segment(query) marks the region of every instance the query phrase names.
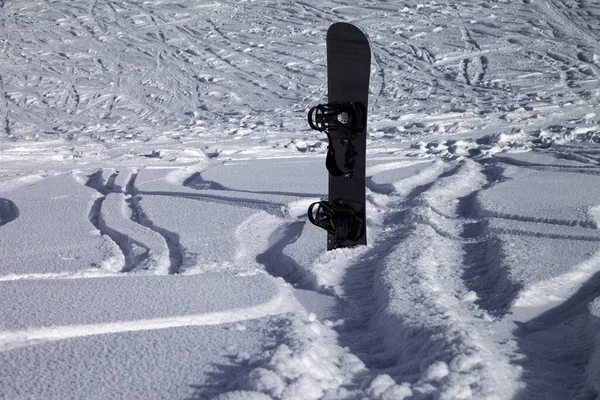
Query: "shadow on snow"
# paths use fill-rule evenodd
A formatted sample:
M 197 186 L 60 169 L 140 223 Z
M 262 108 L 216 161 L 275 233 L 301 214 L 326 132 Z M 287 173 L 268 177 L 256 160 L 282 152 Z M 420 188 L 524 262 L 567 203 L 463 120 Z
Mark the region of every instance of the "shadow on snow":
M 0 227 L 13 221 L 19 217 L 19 210 L 15 203 L 8 199 L 0 198 Z
M 570 298 L 558 306 L 527 322 L 514 322 L 519 326 L 513 331 L 520 351 L 525 357 L 517 362 L 523 369 L 522 379 L 526 386 L 518 395 L 517 399 L 557 399 L 576 398 L 580 400 L 595 399 L 597 394 L 586 384 L 586 372 L 600 327 L 599 323 L 594 323 L 587 305 L 600 295 L 600 273 L 596 273 Z

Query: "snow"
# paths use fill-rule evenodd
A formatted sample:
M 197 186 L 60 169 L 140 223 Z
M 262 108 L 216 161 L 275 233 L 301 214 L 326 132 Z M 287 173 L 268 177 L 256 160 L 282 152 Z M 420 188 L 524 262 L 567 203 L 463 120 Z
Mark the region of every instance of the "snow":
M 71 0 L 0 1 L 0 294 L 0 399 L 339 399 L 511 399 L 594 399 L 600 395 L 600 142 L 598 110 L 600 95 L 600 4 L 560 0 L 462 2 L 409 0 L 400 2 L 328 0 L 317 2 Z M 367 174 L 367 246 L 326 251 L 326 232 L 307 222 L 307 206 L 327 196 L 326 137 L 306 124 L 307 108 L 327 100 L 325 30 L 336 21 L 353 22 L 366 32 L 372 45 Z

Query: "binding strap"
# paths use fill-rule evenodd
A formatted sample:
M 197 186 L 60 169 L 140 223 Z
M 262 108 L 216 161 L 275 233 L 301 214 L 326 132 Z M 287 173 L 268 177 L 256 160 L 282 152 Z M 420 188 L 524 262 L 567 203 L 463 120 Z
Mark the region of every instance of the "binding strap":
M 335 177 L 344 176 L 352 179 L 355 160 L 357 153 L 352 141 L 356 136 L 356 132 L 364 130 L 365 126 L 365 117 L 364 106 L 359 102 L 343 102 L 341 103 L 320 104 L 311 108 L 308 114 L 308 122 L 311 128 L 318 131 L 326 133 L 329 142 L 326 159 L 326 167 L 330 174 Z M 345 172 L 337 163 L 336 158 L 335 147 L 331 136 L 330 131 L 342 131 L 345 137 L 340 138 L 340 143 L 346 147 L 344 155 L 344 164 Z
M 341 244 L 347 240 L 357 240 L 362 236 L 364 223 L 361 218 L 357 216 L 354 212 L 346 208 L 343 205 L 324 201 L 312 203 L 308 209 L 308 217 L 311 223 L 324 229 L 333 236 L 336 244 Z

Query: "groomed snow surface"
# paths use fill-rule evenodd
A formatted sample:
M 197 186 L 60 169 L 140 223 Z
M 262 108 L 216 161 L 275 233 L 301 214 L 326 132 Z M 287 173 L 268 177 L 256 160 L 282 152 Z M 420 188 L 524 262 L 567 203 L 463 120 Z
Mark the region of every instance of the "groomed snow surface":
M 512 399 L 594 399 L 600 396 L 600 124 L 600 2 L 567 0 L 397 1 L 273 1 L 0 0 L 0 332 L 0 399 Z M 368 34 L 373 47 L 367 164 L 368 246 L 326 252 L 326 233 L 307 222 L 307 205 L 327 196 L 326 138 L 306 126 L 306 110 L 326 99 L 325 32 L 336 21 L 354 22 Z

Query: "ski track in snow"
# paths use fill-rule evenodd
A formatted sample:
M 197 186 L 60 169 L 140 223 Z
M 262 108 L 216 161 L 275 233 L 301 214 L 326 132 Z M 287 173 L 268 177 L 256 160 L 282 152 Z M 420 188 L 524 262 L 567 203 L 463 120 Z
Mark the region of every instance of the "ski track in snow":
M 412 394 L 416 396 L 434 393 L 460 393 L 467 397 L 484 397 L 503 386 L 507 394 L 515 390 L 515 386 L 506 386 L 506 382 L 514 382 L 508 358 L 499 352 L 493 338 L 481 338 L 480 334 L 492 319 L 473 304 L 473 297 L 461 279 L 461 258 L 470 256 L 462 248 L 473 239 L 464 233 L 471 221 L 460 217 L 461 198 L 468 198 L 478 186 L 487 182 L 476 166 L 472 163 L 460 166 L 444 167 L 434 166 L 435 176 L 426 172 L 419 174 L 425 179 L 405 182 L 408 186 L 398 188 L 408 194 L 397 199 L 384 223 L 385 231 L 359 262 L 350 267 L 344 281 L 344 290 L 351 307 L 360 311 L 352 313 L 348 325 L 340 332 L 342 343 L 350 347 L 373 371 L 379 371 L 380 376 L 391 376 L 400 384 L 410 375 L 418 378 L 411 382 Z M 414 361 L 431 359 L 436 359 L 427 372 L 418 375 L 422 367 Z M 427 341 L 420 341 L 421 336 L 432 337 Z M 393 385 L 385 390 L 393 393 Z M 444 338 L 453 338 L 446 343 Z M 472 363 L 465 358 L 472 357 Z
M 453 6 L 438 4 L 399 8 L 367 3 L 350 6 L 330 0 L 318 6 L 301 3 L 280 2 L 259 7 L 248 3 L 215 2 L 201 5 L 182 1 L 178 6 L 105 1 L 90 5 L 77 3 L 64 6 L 44 0 L 5 7 L 6 57 L 2 80 L 6 102 L 6 136 L 29 137 L 40 131 L 47 135 L 67 135 L 81 132 L 118 138 L 149 137 L 158 131 L 183 130 L 207 137 L 217 128 L 238 135 L 259 135 L 275 142 L 283 126 L 302 131 L 303 111 L 324 96 L 322 33 L 329 22 L 348 19 L 361 25 L 372 37 L 377 72 L 373 78 L 373 102 L 378 108 L 372 123 L 373 137 L 401 140 L 408 132 L 412 137 L 479 124 L 486 126 L 490 116 L 507 126 L 535 130 L 554 125 L 553 121 L 539 121 L 534 114 L 549 107 L 557 111 L 554 121 L 564 121 L 564 115 L 588 114 L 596 103 L 593 93 L 597 85 L 597 24 L 593 21 L 595 6 L 588 4 L 588 13 L 548 0 L 503 9 L 497 5 Z M 41 18 L 58 22 L 40 24 L 31 44 L 20 53 L 12 44 L 31 27 L 26 19 L 18 16 L 41 11 Z M 580 37 L 581 44 L 560 42 L 567 48 L 553 49 L 563 37 Z M 455 8 L 463 18 L 456 22 L 446 8 Z M 28 66 L 26 75 L 19 66 L 22 62 Z M 403 124 L 396 124 L 398 116 L 404 116 Z M 450 117 L 453 112 L 461 115 L 455 121 Z
M 136 172 L 131 170 L 122 172 L 116 171 L 110 174 L 105 181 L 102 176 L 109 171 L 100 170 L 90 176 L 86 185 L 93 188 L 105 195 L 96 201 L 90 214 L 90 220 L 102 233 L 107 235 L 118 244 L 122 251 L 125 259 L 125 264 L 119 272 L 127 272 L 140 269 L 150 269 L 159 274 L 165 274 L 177 272 L 181 257 L 177 252 L 172 235 L 161 233 L 160 229 L 151 227 L 151 223 L 141 222 L 135 196 L 135 182 Z
M 201 326 L 225 324 L 295 311 L 299 308 L 291 299 L 289 295 L 282 291 L 276 295 L 273 299 L 258 306 L 246 309 L 240 308 L 215 312 L 210 312 L 194 315 L 186 315 L 163 318 L 147 319 L 149 320 L 140 319 L 133 321 L 118 321 L 105 323 L 59 326 L 50 326 L 19 331 L 5 331 L 0 333 L 0 351 L 5 351 L 46 342 L 80 337 L 128 332 L 164 329 L 191 326 Z
M 86 337 L 219 325 L 245 330 L 244 321 L 254 320 L 269 339 L 257 352 L 223 347 L 229 363 L 210 372 L 189 398 L 301 398 L 573 398 L 596 398 L 600 365 L 600 314 L 594 309 L 600 290 L 600 164 L 598 107 L 600 84 L 600 7 L 595 1 L 545 0 L 494 3 L 333 1 L 201 2 L 136 2 L 125 0 L 0 2 L 1 93 L 0 187 L 0 234 L 16 235 L 18 224 L 43 221 L 43 200 L 29 198 L 52 179 L 83 194 L 53 192 L 47 221 L 58 221 L 64 212 L 96 257 L 89 266 L 83 250 L 59 247 L 55 240 L 64 230 L 47 227 L 44 251 L 63 262 L 48 268 L 42 260 L 27 270 L 27 260 L 2 268 L 0 284 L 81 288 L 116 280 L 165 279 L 163 289 L 183 290 L 177 283 L 214 275 L 231 285 L 232 293 L 206 292 L 189 294 L 211 306 L 247 293 L 230 282 L 250 277 L 260 282 L 263 303 L 204 313 L 201 305 L 184 315 L 131 318 L 127 304 L 111 305 L 108 321 L 102 313 L 23 328 L 1 328 L 0 353 Z M 306 108 L 326 99 L 324 31 L 332 21 L 354 22 L 367 32 L 373 48 L 370 102 L 367 182 L 369 247 L 324 252 L 324 235 L 306 221 L 306 206 L 327 194 L 323 137 L 306 128 Z M 148 293 L 139 297 L 143 308 L 187 301 Z M 13 256 L 4 243 L 30 242 L 15 236 L 0 242 L 0 254 Z M 69 215 L 74 206 L 78 211 L 95 194 L 87 215 Z

